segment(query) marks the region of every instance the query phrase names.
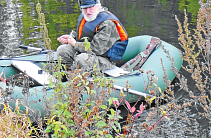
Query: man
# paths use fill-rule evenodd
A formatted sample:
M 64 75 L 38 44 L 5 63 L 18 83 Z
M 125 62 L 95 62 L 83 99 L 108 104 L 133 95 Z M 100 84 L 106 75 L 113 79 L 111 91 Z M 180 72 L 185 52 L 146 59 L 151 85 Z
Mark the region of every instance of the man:
M 121 60 L 126 48 L 128 41 L 128 36 L 126 31 L 117 18 L 111 13 L 107 11 L 102 8 L 99 0 L 83 0 L 79 2 L 82 13 L 79 17 L 77 21 L 77 35 L 76 39 L 75 39 L 69 35 L 63 35 L 57 39 L 64 45 L 59 46 L 57 50 L 57 57 L 62 57 L 62 62 L 65 63 L 68 68 L 70 68 L 74 60 L 74 54 L 79 53 L 76 57 L 75 61 L 81 67 L 86 68 L 90 66 L 94 66 L 97 62 L 101 70 L 111 69 L 115 67 L 114 62 L 117 63 Z M 89 43 L 90 41 L 90 46 L 91 50 L 95 55 L 87 53 L 85 50 L 83 37 L 88 37 Z

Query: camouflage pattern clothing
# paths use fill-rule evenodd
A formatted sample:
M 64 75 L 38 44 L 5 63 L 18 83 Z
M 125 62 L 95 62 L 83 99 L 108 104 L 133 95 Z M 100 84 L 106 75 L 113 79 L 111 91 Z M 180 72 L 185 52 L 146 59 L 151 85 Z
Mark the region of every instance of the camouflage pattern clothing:
M 107 51 L 112 47 L 115 42 L 120 41 L 120 37 L 116 28 L 116 26 L 114 22 L 110 20 L 106 20 L 100 24 L 96 33 L 93 38 L 93 39 L 90 43 L 90 47 L 92 51 L 96 56 L 91 55 L 89 54 L 85 51 L 84 42 L 76 42 L 75 46 L 73 47 L 67 44 L 62 45 L 58 47 L 57 52 L 57 57 L 62 57 L 62 62 L 66 64 L 68 66 L 66 67 L 71 67 L 72 64 L 74 59 L 74 55 L 78 52 L 83 54 L 81 54 L 77 55 L 76 59 L 75 59 L 78 64 L 82 67 L 95 66 L 93 65 L 97 63 L 94 61 L 97 61 L 100 69 L 103 70 L 111 69 L 115 67 L 116 66 L 112 63 L 111 62 L 109 58 L 106 54 Z M 89 59 L 86 58 L 90 57 L 89 58 Z

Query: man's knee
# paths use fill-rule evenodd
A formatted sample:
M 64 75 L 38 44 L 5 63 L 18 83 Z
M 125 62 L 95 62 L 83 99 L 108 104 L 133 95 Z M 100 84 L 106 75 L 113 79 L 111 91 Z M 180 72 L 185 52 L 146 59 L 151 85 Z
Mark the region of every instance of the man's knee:
M 66 46 L 64 45 L 60 45 L 57 49 L 57 55 L 59 56 L 63 55 L 64 51 L 65 53 Z
M 86 67 L 84 68 L 92 67 L 94 65 L 95 57 L 92 55 L 86 53 L 82 53 L 78 55 L 77 54 L 76 60 L 76 64 L 79 65 L 79 68 Z
M 87 64 L 86 61 L 88 57 L 87 54 L 83 53 L 82 53 L 78 55 L 77 54 L 75 61 L 78 66 L 79 64 L 79 68 L 81 68 L 88 65 L 85 64 Z
M 64 45 L 60 45 L 57 49 L 57 54 L 58 58 L 59 56 L 64 57 L 73 57 L 76 52 L 72 46 L 65 44 Z

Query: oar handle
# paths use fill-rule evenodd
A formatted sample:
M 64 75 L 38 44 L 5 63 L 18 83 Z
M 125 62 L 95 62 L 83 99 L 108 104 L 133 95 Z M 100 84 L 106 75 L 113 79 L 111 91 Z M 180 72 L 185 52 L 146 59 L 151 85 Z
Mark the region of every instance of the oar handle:
M 26 49 L 35 50 L 40 51 L 44 51 L 44 49 L 42 48 L 33 47 L 29 46 L 18 45 L 19 48 Z

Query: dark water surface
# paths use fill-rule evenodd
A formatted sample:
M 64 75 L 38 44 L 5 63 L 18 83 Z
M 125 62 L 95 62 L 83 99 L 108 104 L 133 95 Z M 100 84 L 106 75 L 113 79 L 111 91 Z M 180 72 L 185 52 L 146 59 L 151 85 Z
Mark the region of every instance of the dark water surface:
M 141 35 L 149 35 L 158 37 L 167 42 L 179 48 L 179 45 L 177 40 L 178 36 L 177 29 L 178 29 L 175 17 L 176 14 L 181 22 L 184 18 L 184 8 L 187 9 L 190 22 L 195 23 L 196 19 L 196 14 L 199 8 L 198 0 L 193 0 L 190 2 L 186 2 L 190 0 L 102 0 L 101 2 L 103 6 L 108 7 L 110 11 L 116 15 L 120 20 L 125 27 L 130 37 Z M 17 48 L 18 45 L 29 45 L 37 47 L 43 47 L 43 41 L 41 37 L 40 30 L 40 25 L 38 21 L 38 16 L 36 12 L 36 8 L 37 0 L 1 0 L 0 5 L 0 55 L 5 55 L 9 56 L 20 55 L 24 54 L 24 51 Z M 52 43 L 52 49 L 56 50 L 59 44 L 56 39 L 63 34 L 69 34 L 70 31 L 76 29 L 76 24 L 77 18 L 80 13 L 78 6 L 77 0 L 39 0 L 42 6 L 42 10 L 45 14 L 46 21 L 49 33 Z

